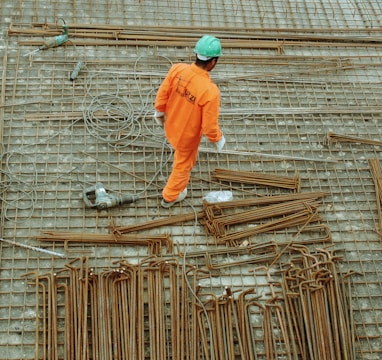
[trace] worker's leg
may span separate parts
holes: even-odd
[[[198,151],[198,147],[194,150],[190,151],[183,151],[175,150],[174,155],[174,160],[172,172],[162,193],[163,197],[166,202],[172,202],[176,200],[181,192],[186,188],[190,178],[191,171],[195,165],[197,157]]]

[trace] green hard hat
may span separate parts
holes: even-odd
[[[199,39],[195,46],[194,51],[197,55],[200,60],[205,60],[203,61],[209,60],[209,59],[214,57],[218,57],[222,55],[222,49],[221,45],[220,40],[213,36],[209,35],[204,35],[203,37]]]

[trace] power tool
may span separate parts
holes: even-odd
[[[68,39],[68,26],[65,22],[63,18],[64,25],[62,26],[63,30],[62,34],[54,37],[45,41],[39,48],[23,56],[28,56],[33,54],[39,51],[49,49],[47,48],[52,48],[57,47],[65,43]]]
[[[123,204],[127,204],[135,202],[139,197],[138,195],[119,195],[109,194],[106,190],[101,182],[97,182],[96,185],[84,190],[83,194],[84,200],[86,206],[92,208],[97,208],[98,210],[102,210]]]

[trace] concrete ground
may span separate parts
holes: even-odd
[[[190,214],[192,219],[132,232],[153,237],[169,235],[174,249],[159,249],[159,257],[183,260],[204,273],[202,278],[195,277],[205,293],[224,294],[227,287],[238,293],[254,287],[264,302],[268,299],[272,281],[267,276],[278,281],[279,272],[296,254],[287,247],[291,244],[304,244],[313,253],[318,247],[332,250],[340,257],[336,263],[341,274],[351,274],[350,308],[352,321],[353,351],[356,359],[380,359],[382,355],[382,248],[379,226],[382,222],[378,166],[381,159],[381,22],[382,6],[379,1],[285,1],[215,0],[209,1],[85,0],[19,1],[4,0],[0,3],[1,27],[1,82],[0,111],[2,152],[1,174],[0,339],[0,359],[50,358],[43,340],[52,324],[44,325],[43,308],[39,302],[45,291],[42,285],[36,287],[36,278],[59,272],[86,256],[90,267],[98,270],[112,267],[121,259],[137,266],[151,254],[147,246],[75,242],[43,241],[40,237],[43,232],[80,232],[85,239],[95,240],[90,234],[110,234],[113,228],[123,228],[175,215]],[[197,39],[207,32],[222,39],[223,55],[211,76],[221,90],[221,127],[227,141],[224,153],[217,154],[211,144],[203,139],[197,164],[193,171],[187,200],[168,210],[160,207],[160,193],[171,170],[171,151],[166,144],[162,130],[151,120],[156,90],[172,63],[194,61],[193,47]],[[299,179],[298,192],[324,191],[317,227],[298,226],[261,233],[224,246],[191,216],[203,210],[203,198],[213,191],[231,191],[234,200],[294,193],[292,188],[218,180],[212,178],[215,168],[251,172]],[[141,196],[136,202],[104,210],[85,207],[83,195],[99,181],[114,194],[135,194]],[[277,261],[255,264],[248,254],[231,254],[228,249],[244,240],[252,244],[274,241],[281,256]],[[63,18],[69,27],[69,41],[62,46],[28,55],[46,39],[60,34]],[[63,358],[63,317],[58,316],[58,357]],[[220,249],[214,264],[226,264],[211,271],[202,252],[211,254]],[[82,66],[74,82],[69,79],[79,61]],[[57,298],[58,312],[64,308],[65,299]],[[260,225],[253,220],[248,228]]]

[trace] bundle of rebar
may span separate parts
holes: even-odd
[[[257,264],[261,263],[266,264],[270,262],[276,258],[277,245],[275,241],[270,241],[264,243],[225,249],[218,249],[214,251],[205,251],[204,254],[206,262],[206,267],[210,270],[215,270],[235,266],[239,266],[247,264]],[[229,256],[226,261],[222,261],[222,255]],[[232,256],[237,255],[236,260],[233,260]],[[219,260],[212,261],[215,257]]]
[[[225,288],[223,295],[211,294],[200,285],[201,276],[195,267],[181,263],[178,258],[159,258],[152,256],[134,265],[123,260],[117,261],[115,266],[103,268],[98,271],[90,266],[87,257],[75,259],[59,271],[41,275],[36,272],[27,274],[34,277],[33,283],[36,287],[37,318],[35,355],[39,359],[127,359],[185,360],[204,359],[290,359],[354,359],[354,326],[351,314],[351,300],[349,276],[339,274],[336,263],[340,258],[324,249],[309,252],[307,248],[299,245],[290,248],[291,261],[280,271],[271,275],[268,267],[253,268],[256,273],[266,269],[266,286],[259,291],[263,296],[256,295],[257,287],[234,291],[229,287]]]
[[[355,359],[354,338],[354,324],[351,312],[351,302],[350,285],[347,275],[340,275],[336,263],[340,258],[333,253],[323,249],[317,249],[317,252],[313,253],[303,246],[296,246],[290,249],[301,255],[293,258],[283,275],[282,287],[285,306],[285,311],[288,316],[288,329],[294,352],[299,353],[302,359],[318,359],[322,360],[337,359],[344,359],[351,360]]]
[[[65,244],[72,243],[85,243],[92,244],[115,245],[145,246],[148,248],[150,255],[161,255],[163,252],[163,247],[165,247],[167,253],[172,253],[173,249],[173,243],[168,234],[160,235],[135,235],[133,234],[125,235],[117,233],[107,234],[83,232],[69,232],[47,231],[43,231],[40,236],[37,236],[37,240],[45,242],[64,242]]]
[[[256,296],[257,288],[250,288],[235,295],[228,287],[223,295],[217,296],[198,294],[203,300],[203,306],[197,306],[195,325],[198,333],[196,338],[201,344],[199,351],[194,358],[217,359],[288,359],[355,360],[354,337],[354,323],[351,313],[351,285],[349,279],[350,273],[341,275],[337,266],[338,257],[323,248],[310,253],[306,247],[300,246],[291,249],[292,260],[283,272],[281,281],[277,281],[267,268],[258,268],[267,272],[268,290],[267,297]]]
[[[221,238],[229,234],[228,228],[233,225],[246,223],[257,222],[262,219],[267,219],[284,215],[288,215],[302,211],[307,210],[307,209],[311,212],[316,210],[320,204],[319,202],[313,200],[309,201],[305,200],[297,200],[293,201],[285,202],[279,204],[275,204],[261,207],[245,211],[238,212],[231,215],[223,215],[216,217],[208,216],[208,220],[205,222],[209,233],[214,234],[217,239]],[[208,215],[210,215],[209,211]]]
[[[324,143],[326,144],[339,143],[356,143],[370,145],[378,146],[382,146],[382,142],[380,141],[368,139],[363,138],[349,135],[345,135],[337,134],[333,132],[328,132],[326,135]]]
[[[245,298],[246,295],[252,293],[253,289],[241,294],[238,300],[233,297],[230,288],[226,288],[226,295],[211,297],[202,304],[196,304],[194,326],[196,333],[195,337],[200,346],[196,350],[193,359],[212,359],[216,360],[237,359],[254,359],[256,355],[254,351],[255,339],[255,333],[251,326],[251,317],[257,316],[262,318],[262,306],[255,302]],[[254,310],[257,306],[260,310]]]
[[[218,34],[225,48],[259,48],[274,49],[278,54],[282,54],[285,46],[292,46],[298,44],[311,47],[329,45],[339,47],[349,46],[354,47],[377,47],[375,37],[370,36],[370,29],[364,29],[368,33],[356,37],[352,34],[344,34],[342,30],[334,29],[330,31],[326,29],[325,34],[313,34],[313,30],[299,33],[292,29],[268,29],[265,35],[263,30],[250,30],[246,28],[228,29],[224,27],[207,27],[202,29],[198,26],[145,26],[144,30],[141,26],[124,26],[105,24],[70,24],[70,36],[74,45],[126,45],[136,46],[140,45],[167,46],[192,46],[203,33],[209,32]],[[11,24],[7,35],[54,36],[61,34],[61,30],[57,25],[45,23],[34,23],[32,28],[26,28],[24,24]],[[23,40],[18,44],[39,44],[38,42]]]
[[[200,28],[188,31],[183,28],[154,26],[145,28],[132,26],[126,27],[107,24],[103,25],[70,24],[70,31],[71,43],[76,46],[85,45],[109,45],[136,46],[141,45],[146,46],[150,45],[155,46],[193,46],[200,36],[197,32],[200,31]],[[270,39],[272,40],[258,38],[256,39],[252,36],[248,36],[248,31],[236,32],[229,32],[228,34],[226,29],[220,28],[219,35],[224,47],[231,48],[252,48],[273,49],[280,55],[283,51],[283,46],[284,42],[277,39]],[[49,24],[45,23],[35,24],[32,29],[19,24],[13,23],[9,28],[8,35],[41,36],[55,36],[61,34],[61,29],[55,24]],[[34,40],[22,40],[18,44],[27,45],[38,45],[42,43]]]
[[[224,210],[233,209],[231,202],[213,203],[215,204],[204,203],[204,209],[206,216],[204,223],[207,229],[208,233],[212,234],[219,243],[225,243],[232,246],[238,246],[243,239],[249,239],[258,234],[266,232],[270,232],[292,227],[307,226],[308,224],[318,222],[321,218],[318,213],[318,209],[321,203],[317,198],[325,193],[311,193],[299,199],[299,193],[294,197],[280,196],[259,198],[258,204],[263,205],[254,209],[237,211],[228,214],[224,214]],[[244,228],[237,229],[237,225],[242,225],[244,224],[248,225]],[[250,200],[249,204],[254,203]],[[243,207],[244,202],[240,203]]]
[[[252,184],[275,187],[289,189],[299,193],[301,187],[299,174],[296,172],[294,177],[282,176],[274,174],[269,174],[257,172],[247,171],[230,170],[217,168],[212,173],[212,178],[215,180],[236,182],[246,184]]]
[[[189,302],[188,289],[183,276],[183,266],[174,259],[167,260],[152,258],[139,265],[133,265],[121,261],[118,267],[104,269],[98,273],[89,266],[88,259],[84,257],[68,264],[60,272],[41,275],[35,274],[36,295],[41,310],[37,312],[40,316],[37,321],[40,327],[36,341],[36,358],[49,360],[61,358],[81,360],[96,359],[112,360],[117,359],[151,359],[164,360],[169,358],[176,359],[190,359],[190,347],[188,323],[189,319]]]

